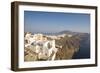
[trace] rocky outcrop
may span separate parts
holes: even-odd
[[[80,40],[79,38],[74,36],[70,38],[66,36],[66,37],[59,39],[61,40],[56,40],[56,44],[59,45],[63,46],[61,47],[63,48],[59,48],[59,49],[56,56],[56,60],[61,60],[68,59],[72,59],[73,56],[75,52],[78,52],[80,43],[79,44]]]

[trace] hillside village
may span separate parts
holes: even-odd
[[[27,61],[42,61],[40,60],[46,61],[53,60],[51,61],[56,60],[71,59],[75,51],[76,53],[79,49],[79,38],[75,37],[72,37],[74,36],[69,34],[53,35],[46,35],[38,33],[37,34],[33,34],[29,32],[28,32],[26,33],[25,33],[24,37],[24,41],[25,45],[23,46],[25,46],[24,55],[24,60]]]

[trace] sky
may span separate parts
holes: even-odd
[[[37,32],[52,33],[60,32],[63,31],[67,30],[77,32],[82,32],[89,33],[90,31],[90,14],[76,13],[69,13],[53,12],[48,12],[32,11],[24,11],[24,28],[25,32],[33,32],[31,33]]]

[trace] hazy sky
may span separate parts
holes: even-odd
[[[24,11],[24,22],[25,32],[46,32],[44,33],[49,32],[53,32],[51,33],[56,32],[58,32],[66,30],[70,30],[76,32],[85,32],[89,33],[90,31],[90,15],[88,14],[72,13],[68,13],[52,12],[47,12],[31,11]]]

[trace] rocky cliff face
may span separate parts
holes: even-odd
[[[80,39],[79,38],[74,36],[69,38],[69,37],[66,36],[66,37],[59,39],[61,40],[56,40],[56,44],[59,45],[63,46],[61,47],[63,48],[59,48],[59,49],[56,56],[56,60],[61,60],[68,59],[72,59],[73,56],[75,52],[78,52],[80,43]]]

